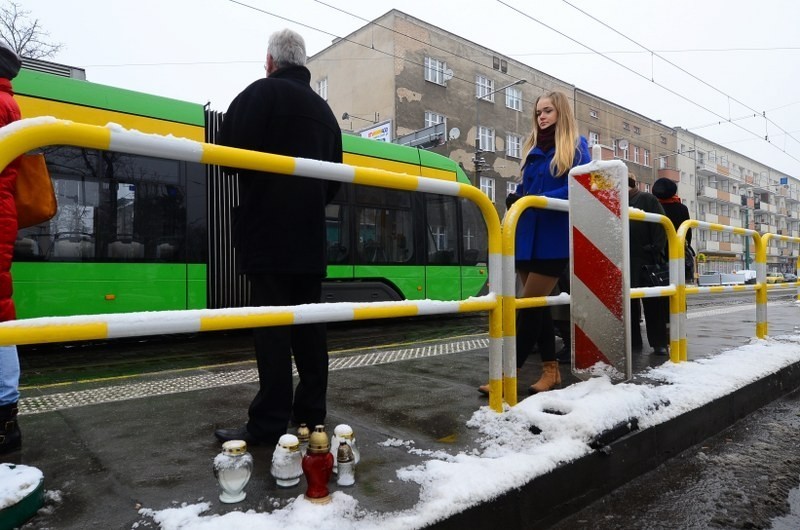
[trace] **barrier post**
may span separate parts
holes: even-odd
[[[757,284],[756,293],[756,336],[762,339],[766,337],[768,332],[767,311],[767,293],[766,270],[766,263],[767,247],[769,238],[755,237],[756,269],[756,280]]]
[[[628,171],[624,163],[618,160],[602,161],[600,147],[593,146],[593,161],[588,164],[574,168],[569,172],[570,224],[571,323],[572,329],[572,369],[574,374],[583,379],[590,377],[589,369],[599,362],[606,364],[616,369],[611,377],[618,380],[632,378],[631,351],[628,188],[627,183]]]

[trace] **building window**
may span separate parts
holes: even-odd
[[[667,138],[664,136],[660,136],[660,142],[663,144],[667,144]]]
[[[521,158],[522,137],[518,135],[512,134],[508,134],[506,137],[506,156],[516,158]]]
[[[647,167],[650,167],[650,151],[647,149],[643,149],[643,165]]]
[[[589,113],[590,117],[594,119],[598,119],[598,112],[595,110],[590,110]]]
[[[589,131],[589,136],[588,140],[589,146],[593,146],[594,145],[599,144],[599,133],[591,131]]]
[[[518,111],[522,111],[522,92],[520,88],[516,87],[509,87],[505,90],[506,94],[506,107]]]
[[[445,123],[445,116],[431,111],[426,111],[424,117],[424,127],[429,127],[441,123]]]
[[[317,84],[317,92],[320,97],[324,100],[328,101],[328,82],[327,78],[322,78],[324,79],[319,80]]]
[[[625,131],[629,131],[630,129],[630,124],[627,122],[623,122],[623,128]]]
[[[441,85],[445,85],[445,77],[446,63],[430,57],[425,57],[424,64],[424,80],[432,82]]]
[[[616,139],[612,139],[612,147],[613,155],[615,158],[619,156],[618,149],[618,143]]]
[[[481,176],[480,179],[480,189],[493,203],[495,200],[495,178],[485,177]]]
[[[486,151],[495,152],[495,133],[494,129],[488,127],[480,126],[478,131],[479,147],[482,151]]]
[[[634,134],[640,135],[641,134],[641,130],[640,127],[636,126],[634,126],[633,129]]]
[[[660,155],[658,161],[659,159],[659,169],[666,169],[667,167],[667,155]]]
[[[629,148],[626,143],[626,148],[621,150],[622,154],[622,158],[625,160],[629,160]]]
[[[635,146],[633,147],[634,155],[634,163],[640,164],[640,151],[639,146]]]
[[[507,181],[507,195],[515,193],[517,188],[517,183],[513,181]]]
[[[483,76],[477,75],[475,79],[476,87],[476,97],[479,99],[483,99],[487,101],[494,102],[494,84],[493,80]]]

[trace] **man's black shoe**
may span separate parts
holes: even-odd
[[[667,348],[663,346],[658,346],[660,347],[654,347],[653,352],[656,355],[665,356],[669,355],[668,350]]]
[[[255,446],[259,445],[263,442],[250,433],[245,426],[239,428],[223,429],[217,429],[214,433],[215,437],[222,443],[233,440],[244,440],[248,445]]]

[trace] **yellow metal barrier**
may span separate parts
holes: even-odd
[[[687,231],[692,228],[699,227],[708,229],[713,231],[726,232],[753,238],[756,255],[756,267],[757,283],[753,285],[732,286],[729,288],[685,286],[685,277],[681,276],[680,280],[683,286],[679,287],[680,303],[683,309],[681,314],[680,361],[687,361],[686,314],[686,303],[687,295],[706,292],[743,291],[754,291],[756,295],[756,336],[763,339],[766,335],[766,282],[765,278],[766,272],[766,252],[764,243],[760,234],[754,230],[694,220],[687,220],[682,223],[677,232],[682,250],[685,240]]]
[[[769,243],[773,239],[787,242],[800,243],[800,238],[770,233],[766,233],[761,236],[762,241],[763,261],[766,265],[766,255]],[[761,331],[764,335],[758,335],[759,338],[762,338],[768,334],[768,325],[766,304],[767,300],[767,290],[778,289],[785,289],[791,287],[791,284],[787,285],[766,285],[766,270],[764,273],[764,288],[763,297],[764,301],[763,320],[763,329],[757,331]],[[793,283],[797,289],[796,299],[800,301],[800,282],[797,281]],[[796,263],[796,270],[800,272],[800,256]]]
[[[187,139],[140,133],[111,124],[102,127],[43,117],[18,121],[0,129],[0,168],[4,168],[18,156],[30,150],[50,145],[66,145],[150,156],[297,176],[318,178],[349,183],[462,197],[475,203],[483,215],[488,231],[489,288],[502,285],[500,221],[493,204],[486,195],[473,186],[456,182],[401,174],[379,169],[353,166],[244,150],[199,142]],[[502,376],[502,302],[492,296],[441,305],[431,301],[377,303],[331,309],[327,316],[325,307],[310,310],[299,308],[247,308],[247,312],[231,314],[231,310],[210,310],[198,313],[190,311],[141,313],[134,315],[98,315],[90,317],[65,317],[58,319],[30,319],[0,324],[0,344],[17,344],[99,339],[135,334],[156,334],[162,332],[182,332],[282,325],[299,322],[343,320],[347,314],[351,319],[382,318],[467,311],[489,311],[490,359],[489,375],[490,385],[495,391],[490,394],[489,404],[494,411],[502,411],[502,394],[499,390]],[[312,304],[313,308],[330,304]]]

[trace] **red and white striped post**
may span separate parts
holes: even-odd
[[[572,169],[569,174],[570,230],[571,259],[570,264],[571,280],[572,371],[576,376],[586,379],[593,375],[603,373],[615,380],[631,379],[630,310],[629,231],[627,171],[625,164],[618,160],[602,161],[600,145],[593,146],[593,160],[589,163]]]

